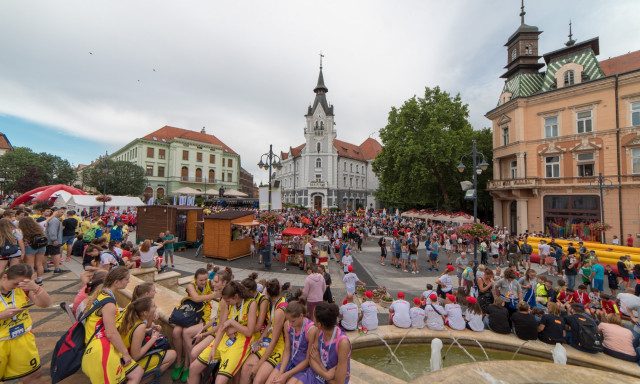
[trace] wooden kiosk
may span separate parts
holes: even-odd
[[[245,236],[242,234],[244,227],[250,227],[258,224],[254,219],[254,211],[225,211],[204,217],[204,225],[203,256],[207,257],[230,260],[250,255],[250,247],[252,240],[251,236]]]
[[[147,239],[154,240],[158,238],[159,233],[170,230],[177,239],[177,243],[193,243],[201,240],[202,230],[201,226],[197,222],[202,220],[204,210],[200,207],[186,206],[162,205],[138,206],[136,236],[139,241]]]

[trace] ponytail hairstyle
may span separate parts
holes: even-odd
[[[230,274],[225,271],[219,271],[221,272],[217,272],[216,275],[218,278],[220,280],[225,282],[225,285],[229,283],[232,279]]]
[[[135,300],[130,303],[126,310],[119,329],[119,333],[123,338],[127,336],[128,332],[132,329],[136,322],[143,321],[142,315],[145,311],[149,311],[151,309],[153,302],[153,297],[142,297]]]
[[[108,250],[115,254],[116,254],[115,249],[115,245],[120,241],[114,240],[110,240],[108,244]]]
[[[307,313],[306,300],[302,295],[298,300],[294,301],[290,301],[285,308],[285,313],[290,315],[294,317],[298,317],[302,315],[306,316]]]
[[[86,284],[85,292],[88,296],[89,295],[94,291],[94,289],[99,287],[99,290],[101,290],[104,283],[104,279],[107,274],[107,271],[103,270],[98,270],[96,271],[95,271],[90,281]]]
[[[90,243],[97,246],[101,248],[102,249],[104,249],[104,245],[107,243],[107,239],[104,237],[100,237],[95,239]]]
[[[280,282],[276,279],[272,279],[267,282],[265,286],[267,294],[270,298],[275,298],[279,296],[281,291]]]
[[[16,264],[1,272],[0,277],[6,276],[8,280],[12,280],[21,277],[23,277],[27,279],[31,279],[33,274],[33,269],[30,265],[21,263],[22,264]],[[3,220],[5,219],[0,219],[0,221]]]
[[[154,283],[150,282],[144,282],[142,283],[137,285],[134,289],[132,293],[132,297],[131,300],[132,302],[138,299],[146,296],[154,287]]]
[[[233,298],[237,294],[240,298],[244,299],[248,299],[252,298],[252,296],[248,289],[242,284],[236,281],[230,281],[225,287],[222,291],[222,296],[225,300]]]
[[[97,297],[105,288],[109,288],[117,281],[127,278],[129,274],[129,269],[123,266],[118,266],[108,272],[104,279],[103,285],[98,289],[94,288],[91,295],[87,298],[85,312],[86,314],[91,308],[92,304],[96,301]]]
[[[472,304],[470,303],[467,304],[467,308],[472,314],[481,315],[483,314],[482,310],[479,303],[476,300],[476,302]]]
[[[250,279],[254,281],[257,281],[258,275],[258,273],[257,272],[253,272],[246,278],[249,279]]]
[[[98,257],[100,256],[100,252],[102,252],[102,248],[98,246],[93,244],[89,244],[86,248],[85,253],[86,254],[90,253],[94,251],[98,251]]]
[[[257,290],[257,284],[255,280],[249,277],[241,281],[241,283],[246,289],[252,293],[254,293],[254,295]]]

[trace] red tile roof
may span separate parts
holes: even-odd
[[[340,140],[334,139],[333,145],[336,149],[338,151],[338,155],[341,156],[351,158],[357,160],[364,161],[365,159],[361,148],[353,144],[349,143]]]
[[[0,150],[10,150],[13,148],[5,134],[1,133],[0,134]]]
[[[640,50],[605,60],[599,62],[601,68],[605,75],[608,76],[631,71],[633,70],[640,69]]]
[[[291,148],[291,152],[293,157],[297,157],[300,156],[302,150],[305,146],[307,144],[302,144],[296,147]]]
[[[195,141],[221,146],[228,152],[232,154],[237,154],[232,149],[222,142],[214,135],[168,126],[165,126],[141,138],[147,140],[162,141],[164,138],[166,142],[176,138],[180,138]]]
[[[367,160],[373,160],[382,150],[382,145],[376,140],[372,138],[367,138],[360,146],[361,149],[364,155]]]

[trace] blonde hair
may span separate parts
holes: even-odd
[[[0,245],[3,246],[8,241],[13,244],[18,243],[13,233],[16,228],[13,224],[10,219],[2,218],[0,221]]]
[[[618,315],[614,313],[611,313],[606,315],[605,320],[608,323],[615,324],[620,326],[622,325],[622,321],[619,315]]]

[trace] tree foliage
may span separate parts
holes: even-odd
[[[106,193],[110,195],[118,195],[141,196],[147,182],[144,168],[127,161],[120,161],[106,160],[106,173],[104,162],[98,162],[93,166],[82,171],[82,175],[84,184],[95,188],[101,193],[103,192],[105,179],[106,179]]]
[[[73,169],[69,162],[61,157],[52,155],[47,153],[34,153],[31,149],[22,147],[16,147],[11,151],[6,153],[0,157],[0,171],[1,175],[5,180],[5,185],[4,190],[23,193],[39,186],[58,184],[70,185],[75,179],[75,174]]]
[[[459,94],[453,97],[438,87],[432,89],[427,87],[423,97],[413,97],[405,102],[400,108],[392,107],[388,117],[388,124],[379,132],[384,147],[373,163],[373,169],[381,182],[376,197],[387,205],[400,208],[433,207],[448,209],[465,209],[467,204],[460,186],[462,180],[472,180],[471,161],[464,161],[468,169],[461,175],[457,169],[461,157],[472,150],[472,140],[476,139],[478,151],[483,152],[487,162],[491,165],[491,131],[487,129],[474,131],[468,120],[468,106],[463,104]],[[480,200],[487,181],[491,177],[491,168],[479,177],[479,198]]]

